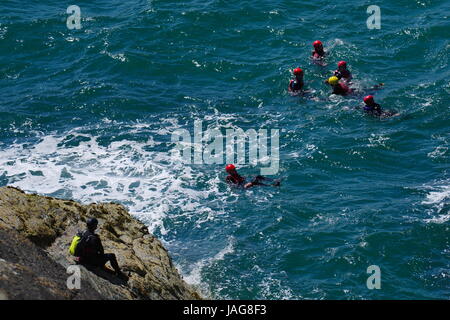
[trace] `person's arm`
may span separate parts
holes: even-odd
[[[235,183],[230,176],[227,176],[226,179],[225,178],[227,184],[231,184],[234,185]]]
[[[381,116],[383,112],[381,106],[378,104],[376,104],[374,108],[374,110],[378,116]]]
[[[104,249],[100,238],[97,234],[96,236],[97,240],[96,239],[97,243],[97,252],[101,255],[105,254],[104,253]]]
[[[376,90],[383,89],[384,85],[384,83],[380,83],[378,84],[373,86],[372,88],[368,89],[369,90]]]
[[[344,94],[348,94],[352,93],[352,89],[350,87],[343,83],[340,83],[340,85],[344,92]]]

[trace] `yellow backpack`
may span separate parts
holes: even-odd
[[[69,248],[69,253],[74,256],[80,256],[80,247],[79,245],[82,239],[82,234],[80,231],[78,234],[73,237],[71,244]]]

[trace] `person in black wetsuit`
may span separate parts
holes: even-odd
[[[372,95],[367,95],[363,100],[365,104],[363,108],[365,112],[371,115],[384,118],[388,117],[397,116],[400,114],[396,111],[388,110],[383,110],[379,104],[375,103],[374,98]]]
[[[79,263],[84,264],[90,266],[99,267],[103,268],[108,261],[109,261],[114,270],[116,275],[122,278],[127,278],[121,271],[116,258],[115,254],[109,253],[104,253],[104,249],[101,241],[99,235],[95,234],[98,224],[98,220],[95,218],[91,218],[87,220],[87,229],[82,235],[80,243],[82,243],[82,247],[80,251],[80,258]]]
[[[298,92],[302,90],[304,86],[304,82],[303,79],[304,73],[302,69],[300,68],[295,68],[293,71],[293,73],[295,77],[295,79],[290,80],[289,86],[288,87],[288,91],[293,93]]]
[[[363,100],[365,104],[364,109],[364,111],[372,115],[379,116],[380,116],[383,114],[383,110],[382,110],[380,105],[376,103],[375,104],[374,97],[371,95],[367,95]]]
[[[322,42],[318,40],[316,40],[313,44],[314,50],[312,51],[312,55],[311,55],[313,59],[318,60],[323,59],[326,53],[324,50]]]
[[[335,76],[340,80],[342,79],[347,82],[350,82],[352,78],[352,76],[351,72],[347,69],[347,65],[346,61],[340,61],[338,64],[338,69],[334,72],[334,76]]]
[[[229,184],[245,188],[246,189],[259,185],[262,186],[270,186],[267,184],[265,184],[260,181],[268,180],[272,180],[271,179],[264,177],[260,175],[256,176],[252,181],[247,183],[245,178],[238,174],[236,167],[232,164],[228,164],[225,169],[229,175],[226,178],[226,182]],[[272,185],[273,186],[279,186],[280,182],[276,180]]]

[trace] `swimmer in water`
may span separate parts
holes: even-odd
[[[334,76],[335,76],[340,80],[342,79],[348,83],[351,81],[352,77],[352,76],[351,72],[347,69],[347,65],[346,61],[340,61],[338,64],[338,69],[334,72]]]
[[[365,112],[371,115],[379,117],[388,117],[396,115],[398,115],[398,113],[394,111],[384,111],[379,104],[375,103],[374,98],[372,95],[367,95],[363,100],[365,104],[364,108],[363,108]]]
[[[339,81],[339,78],[335,76],[333,76],[324,82],[330,85],[332,87],[333,91],[332,93],[338,95],[342,95],[344,96],[349,94],[352,93],[352,89],[350,88],[345,84]]]
[[[317,40],[313,43],[314,51],[312,51],[312,58],[316,60],[320,60],[324,57],[326,53],[324,50],[322,42],[318,40]]]
[[[301,68],[297,68],[293,70],[293,73],[295,77],[295,79],[291,79],[288,87],[288,91],[293,93],[298,92],[302,90],[304,86],[303,76],[304,76],[303,70]]]
[[[374,97],[371,95],[367,95],[363,100],[365,104],[364,108],[363,108],[366,113],[377,116],[381,116],[382,114],[382,110],[380,105],[376,103],[375,104]]]
[[[273,180],[259,175],[255,177],[252,181],[247,183],[245,178],[238,174],[236,167],[232,164],[228,164],[225,169],[229,175],[226,178],[226,182],[229,184],[245,188],[246,189],[259,185],[262,186],[270,186],[270,185],[262,183],[261,181],[269,180]],[[279,186],[280,182],[279,181],[275,181],[271,186]]]

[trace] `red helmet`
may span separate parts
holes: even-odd
[[[298,75],[303,74],[303,70],[300,68],[296,68],[293,70],[293,74],[296,75]]]
[[[225,169],[226,169],[227,173],[228,172],[235,170],[237,168],[232,164],[228,164]]]
[[[346,67],[347,65],[346,61],[341,61],[338,63],[338,67]]]
[[[364,98],[364,102],[365,104],[369,104],[374,103],[374,97],[371,95],[369,95]]]
[[[322,42],[318,40],[314,42],[313,45],[315,48],[319,46],[322,46]]]

